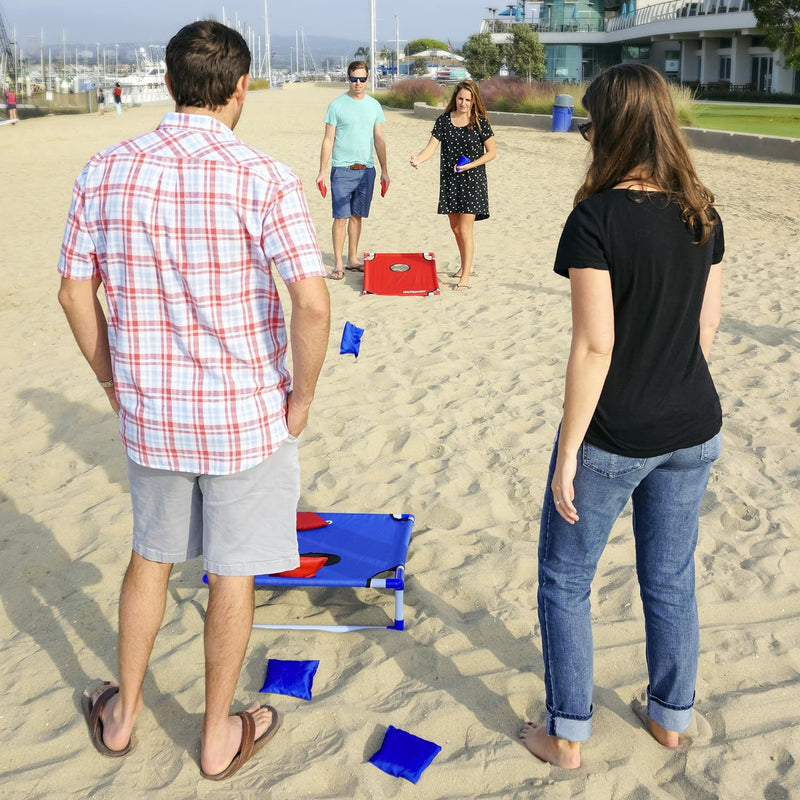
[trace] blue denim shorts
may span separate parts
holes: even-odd
[[[352,170],[347,167],[333,167],[330,176],[332,199],[332,214],[334,218],[348,218],[352,216],[366,218],[369,214],[374,187],[376,172],[374,167],[370,167],[360,170]]]

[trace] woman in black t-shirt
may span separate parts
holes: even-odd
[[[494,135],[476,84],[469,79],[458,83],[443,114],[436,119],[429,142],[421,152],[410,159],[410,163],[415,169],[430,158],[441,142],[440,171],[439,214],[447,214],[459,250],[460,267],[451,277],[459,279],[453,289],[457,291],[469,290],[474,250],[473,229],[475,221],[489,218],[488,191],[485,165],[496,157]]]
[[[633,709],[660,744],[674,748],[691,720],[699,648],[694,569],[700,504],[720,445],[721,409],[706,362],[720,317],[723,232],[710,191],[698,180],[679,128],[666,82],[656,71],[646,65],[624,64],[608,69],[591,83],[583,100],[590,120],[579,128],[592,147],[592,159],[559,243],[554,271],[570,279],[573,329],[566,379],[563,417],[552,456],[540,527],[538,600],[545,671],[547,725],[527,725],[519,735],[529,750],[540,758],[568,769],[580,766],[580,742],[589,738],[592,712],[592,640],[589,596],[596,568],[612,527],[628,501],[632,499],[637,572],[644,611],[649,681],[646,706],[634,700]]]

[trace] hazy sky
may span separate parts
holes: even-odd
[[[264,0],[233,0],[229,2],[210,2],[206,0],[129,0],[112,2],[95,0],[0,0],[0,4],[10,37],[16,31],[17,40],[23,45],[33,38],[38,40],[43,28],[45,43],[55,44],[61,41],[63,32],[67,42],[112,44],[118,42],[165,43],[184,23],[211,16],[221,20],[223,13],[233,23],[238,16],[244,30],[249,27],[264,35]],[[460,47],[469,35],[478,31],[482,19],[488,15],[486,2],[479,0],[376,0],[378,43],[395,41],[397,13],[401,41],[429,37],[452,42],[454,47]],[[270,35],[293,35],[302,27],[307,37],[322,36],[369,40],[369,0],[267,0]],[[505,3],[487,3],[504,10]]]

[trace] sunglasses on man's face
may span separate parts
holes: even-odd
[[[365,77],[354,76],[350,76],[349,79],[350,82],[353,83],[359,82],[364,83],[369,79],[365,76]]]
[[[584,123],[578,124],[578,130],[582,137],[587,141],[589,141],[589,132],[592,127],[592,120]]]

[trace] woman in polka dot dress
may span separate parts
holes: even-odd
[[[439,214],[447,214],[460,252],[460,269],[452,276],[459,281],[452,288],[457,291],[469,290],[474,250],[473,229],[475,221],[489,218],[487,179],[484,165],[496,157],[496,147],[493,133],[476,82],[465,80],[458,83],[443,114],[436,119],[429,142],[422,151],[410,159],[411,166],[416,168],[430,158],[441,142],[440,173]],[[463,156],[470,162],[459,166],[458,161]]]

